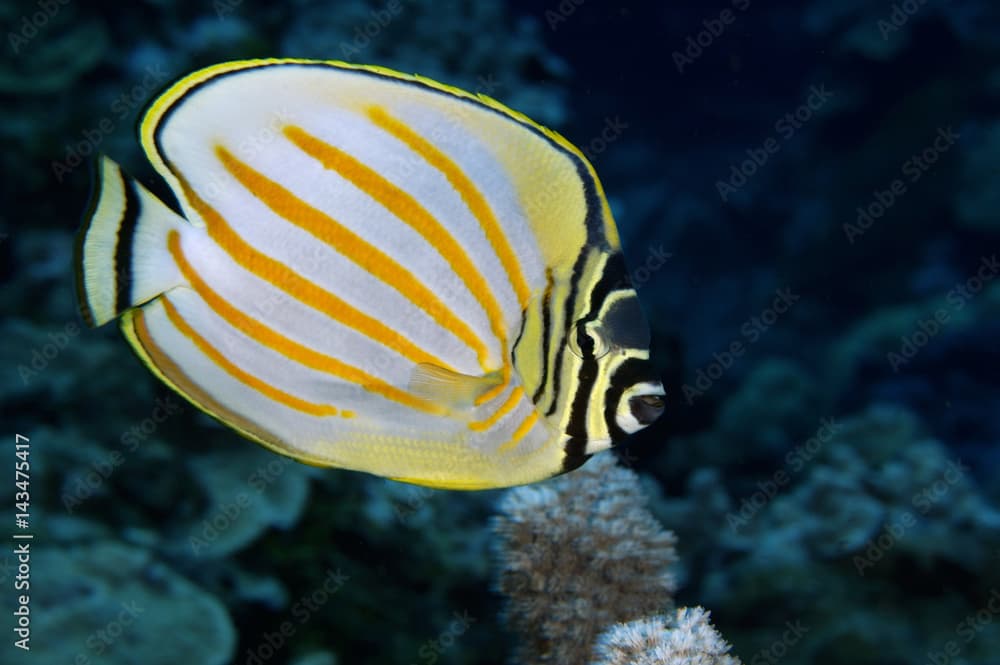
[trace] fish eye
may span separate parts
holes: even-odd
[[[643,426],[647,426],[656,420],[663,412],[665,408],[664,396],[650,393],[633,397],[629,399],[629,408],[632,415],[639,424]]]
[[[598,359],[606,355],[610,351],[611,347],[599,321],[586,321],[581,320],[576,323],[573,333],[569,337],[569,349],[579,358],[591,358]]]
[[[642,395],[637,398],[647,406],[654,409],[661,409],[665,406],[663,397],[656,395]]]

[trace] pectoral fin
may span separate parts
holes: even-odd
[[[425,400],[437,403],[455,410],[465,410],[471,408],[476,402],[478,398],[502,382],[502,376],[500,370],[483,376],[474,376],[462,374],[428,363],[421,363],[414,366],[408,386],[409,391]]]

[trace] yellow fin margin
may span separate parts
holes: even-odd
[[[216,77],[237,71],[261,67],[287,64],[324,65],[343,70],[365,71],[401,81],[417,82],[435,90],[463,99],[472,101],[499,112],[514,121],[536,130],[560,147],[575,155],[585,166],[596,187],[603,209],[605,239],[613,250],[620,249],[620,239],[601,183],[594,168],[586,157],[577,147],[556,131],[539,124],[527,116],[482,93],[473,93],[415,74],[407,74],[381,66],[357,64],[334,60],[315,60],[295,58],[271,58],[233,61],[218,64],[199,70],[177,81],[165,90],[152,104],[145,113],[140,128],[140,139],[146,153],[156,171],[172,184],[176,184],[171,172],[156,146],[155,132],[166,112],[194,88]]]

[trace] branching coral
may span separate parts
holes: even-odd
[[[679,609],[671,616],[656,616],[617,625],[607,630],[599,638],[596,646],[597,658],[592,665],[739,665],[740,660],[729,654],[730,647],[709,621],[709,612],[700,607]]]
[[[664,530],[645,507],[646,501],[635,473],[617,465],[612,455],[601,455],[574,473],[546,483],[511,489],[501,502],[501,514],[496,521],[502,568],[498,589],[509,598],[505,619],[522,637],[518,660],[524,663],[583,663],[591,661],[598,635],[614,623],[638,622],[605,637],[602,655],[607,663],[627,661],[607,660],[618,645],[635,651],[658,625],[665,631],[669,622],[660,613],[670,612],[676,583],[671,568],[676,561],[674,534]],[[650,637],[651,643],[684,646],[701,637],[697,609],[678,613],[676,621],[669,624],[679,632]],[[646,662],[658,662],[660,651],[652,650]],[[717,662],[709,660],[675,660],[663,662]]]

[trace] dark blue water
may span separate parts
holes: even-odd
[[[1000,647],[1000,399],[1000,8],[987,0],[876,2],[826,0],[638,3],[583,0],[542,3],[375,1],[68,3],[45,0],[0,6],[4,40],[0,78],[4,210],[0,215],[4,451],[0,534],[31,534],[28,579],[18,567],[18,538],[0,556],[0,597],[5,608],[0,663],[333,663],[508,663],[528,640],[505,624],[493,519],[503,492],[437,492],[343,471],[309,469],[251,445],[198,413],[147,373],[112,326],[88,330],[77,315],[72,272],[72,239],[88,202],[94,156],[107,153],[164,200],[173,200],[141,153],[134,129],[144,107],[171,81],[202,66],[240,58],[279,56],[345,59],[414,72],[492,96],[563,133],[594,162],[618,222],[633,279],[653,328],[653,356],[668,391],[666,414],[625,448],[622,462],[641,474],[655,518],[678,535],[675,603],[709,608],[715,626],[745,663],[994,663]],[[555,642],[605,615],[585,605]],[[550,573],[538,574],[540,612],[554,604]],[[16,463],[28,460],[30,485],[17,488]],[[30,622],[12,613],[29,606]]]

